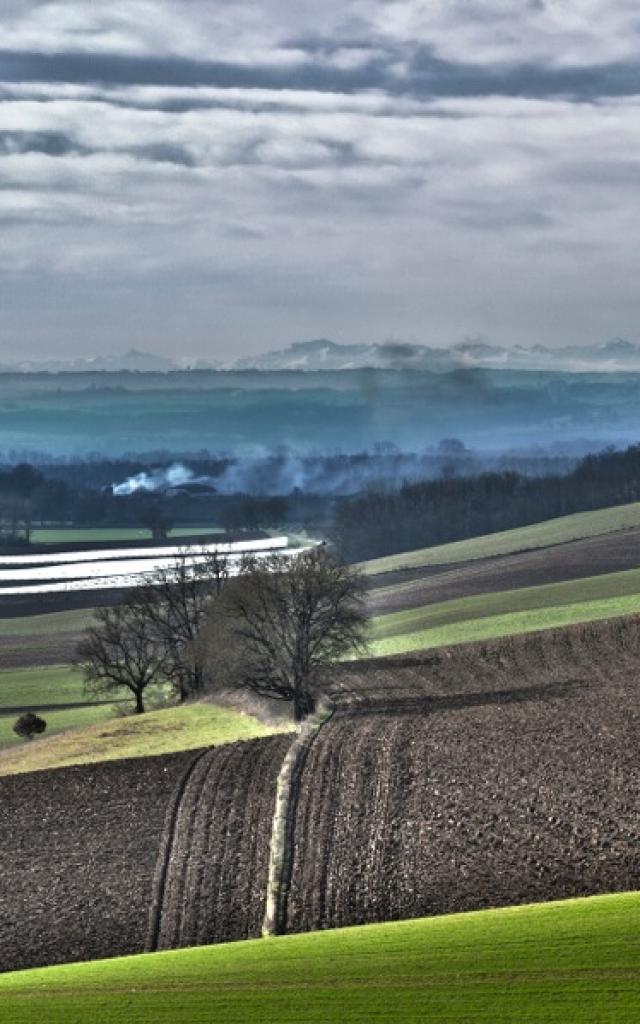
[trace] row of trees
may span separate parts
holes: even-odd
[[[611,450],[584,458],[572,472],[564,475],[551,475],[533,479],[514,472],[488,473],[466,478],[449,478],[407,485],[396,491],[375,490],[337,502],[333,530],[336,543],[343,556],[350,561],[362,560],[526,525],[562,515],[640,500],[640,444],[619,452]]]
[[[136,712],[143,713],[148,688],[169,684],[180,702],[217,689],[248,689],[259,695],[291,702],[296,722],[314,710],[313,681],[320,667],[344,654],[364,649],[366,633],[363,579],[354,567],[342,565],[322,546],[293,556],[278,554],[244,559],[233,576],[227,559],[217,554],[204,554],[194,563],[185,555],[179,556],[172,567],[155,572],[116,606],[100,608],[77,649],[77,661],[83,670],[87,687],[100,695],[127,688],[134,697]]]

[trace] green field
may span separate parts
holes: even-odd
[[[0,715],[3,707],[23,705],[31,708],[51,704],[63,704],[77,702],[91,703],[95,698],[88,697],[84,692],[83,676],[69,666],[45,666],[0,671]]]
[[[8,747],[12,750],[11,756],[21,757],[20,752],[13,753],[18,746],[34,751],[50,737],[67,730],[82,729],[113,717],[115,712],[115,703],[101,704],[92,703],[96,699],[87,696],[84,692],[82,675],[68,666],[44,666],[0,671],[0,751]],[[3,708],[43,709],[44,705],[82,703],[80,707],[55,710],[38,710],[47,723],[46,733],[36,741],[24,741],[13,732],[13,726],[18,716],[17,712],[3,713]],[[119,702],[120,694],[114,699]]]
[[[602,602],[615,602],[602,605],[606,616],[640,611],[640,569],[620,572],[564,582],[477,595],[433,604],[380,616],[371,621],[371,635],[375,641],[434,629],[448,625],[486,618],[501,617],[516,613],[544,612],[544,610],[584,604],[585,619],[601,617],[597,612]]]
[[[367,575],[412,568],[450,564],[547,547],[575,540],[598,536],[640,526],[640,502],[595,511],[579,513],[542,522],[537,524],[428,548],[415,550],[372,560],[361,564]]]
[[[93,609],[84,609],[29,616],[15,617],[0,619],[0,638],[13,636],[20,637],[45,637],[49,636],[53,639],[61,633],[80,633],[93,619]],[[0,658],[3,647],[0,645]]]
[[[369,646],[369,654],[373,656],[386,656],[439,647],[520,634],[546,629],[559,628],[585,622],[614,618],[625,615],[638,614],[640,610],[640,596],[604,599],[599,601],[586,602],[465,620],[438,627],[393,635],[380,639],[374,639]]]
[[[370,1024],[392,1021],[398,1024],[637,1024],[640,1017],[640,893],[622,894],[283,937],[18,972],[0,976],[0,1003],[5,1021],[15,1024],[84,1024],[88,1021],[123,1024],[248,1024],[255,1021],[270,1024]]]
[[[150,530],[141,528],[87,528],[65,527],[35,528],[31,534],[32,543],[39,544],[85,543],[104,542],[124,542],[145,540],[149,541],[151,537]],[[214,535],[223,531],[219,528],[213,527],[190,527],[177,527],[169,531],[168,538],[178,538],[186,536],[203,536]]]
[[[149,712],[139,716],[115,717],[112,706],[92,707],[43,714],[49,726],[44,736],[0,752],[0,775],[14,774],[70,765],[131,757],[141,757],[233,742],[285,731],[288,725],[268,726],[252,716],[222,706],[198,703]],[[49,740],[49,733],[64,729],[72,730]],[[16,716],[12,716],[6,720],[6,731],[10,732]],[[3,718],[0,718],[0,743],[3,742]]]
[[[3,714],[0,707],[0,774],[8,774],[7,770],[26,759],[27,764],[32,756],[37,760],[37,751],[58,734],[70,730],[81,730],[112,718],[114,713],[113,705],[101,705],[90,704],[78,708],[40,712],[47,724],[46,732],[41,737],[28,741],[19,738],[13,731],[13,726],[18,716],[14,714]],[[31,770],[24,767],[21,771]]]

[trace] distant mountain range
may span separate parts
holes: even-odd
[[[640,344],[619,337],[593,346],[562,346],[553,348],[545,345],[504,347],[477,339],[465,340],[448,349],[394,341],[365,344],[341,344],[325,339],[296,342],[285,348],[227,363],[184,359],[178,361],[151,353],[132,349],[122,354],[68,359],[35,359],[16,362],[0,361],[0,372],[166,372],[191,369],[214,370],[221,369],[279,371],[349,370],[368,367],[383,369],[412,369],[436,372],[444,372],[466,367],[498,369],[583,372],[588,371],[640,371]]]
[[[481,340],[466,340],[447,349],[397,342],[343,345],[324,339],[295,343],[284,349],[237,361],[233,368],[271,370],[342,370],[366,367],[447,371],[462,367],[483,367],[495,369],[588,371],[593,370],[607,371],[640,370],[640,345],[621,338],[614,339],[594,346],[564,346],[555,348],[539,345],[531,347],[515,346],[510,348],[489,344]]]

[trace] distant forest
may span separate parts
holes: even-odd
[[[150,469],[150,463],[137,460],[73,460],[36,465],[0,466],[0,542],[10,545],[29,545],[34,525],[59,524],[81,527],[137,526],[160,540],[173,525],[220,527],[229,531],[306,528],[310,535],[332,539],[346,560],[357,561],[518,527],[558,516],[640,500],[640,444],[621,451],[610,449],[575,460],[539,457],[492,464],[491,469],[454,439],[447,439],[430,455],[411,458],[391,446],[356,456],[312,456],[293,462],[290,454],[275,454],[259,464],[242,465],[227,457],[217,459],[204,453],[189,460],[188,471],[193,480],[152,492],[115,493],[112,485]],[[428,465],[434,477],[402,483],[401,472]],[[153,472],[161,477],[170,467],[169,461],[161,471],[155,462]],[[354,493],[344,493],[350,480]]]
[[[606,450],[583,458],[571,472],[563,475],[548,475],[532,479],[515,472],[490,472],[467,478],[452,477],[407,485],[394,492],[373,491],[336,502],[333,535],[344,558],[349,561],[358,561],[509,529],[580,511],[586,511],[640,500],[640,444],[623,451]]]

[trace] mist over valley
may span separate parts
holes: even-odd
[[[58,458],[94,453],[112,458],[135,452],[211,452],[235,454],[274,450],[283,445],[301,453],[359,452],[388,441],[407,451],[421,451],[447,437],[458,437],[466,446],[487,451],[578,444],[583,452],[607,444],[631,444],[640,434],[640,373],[535,371],[462,368],[439,373],[414,369],[361,368],[345,370],[279,370],[74,373],[0,374],[0,443],[4,457],[15,461],[32,452]]]

